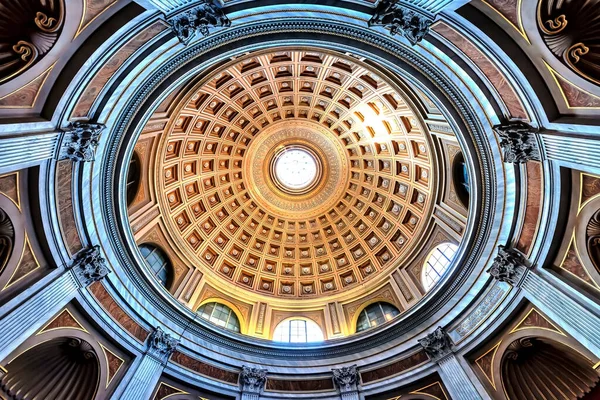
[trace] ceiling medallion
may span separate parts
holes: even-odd
[[[270,161],[270,174],[271,178],[278,188],[287,193],[294,195],[306,193],[313,189],[318,182],[322,171],[321,161],[310,148],[301,144],[292,144],[290,145],[282,146]]]

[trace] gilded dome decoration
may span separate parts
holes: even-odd
[[[438,179],[428,131],[403,91],[382,74],[351,56],[312,49],[283,48],[273,51],[252,53],[238,58],[206,77],[191,90],[171,114],[156,153],[157,177],[156,193],[167,231],[178,251],[214,285],[225,287],[231,283],[252,293],[284,299],[328,297],[343,294],[368,282],[380,282],[419,245],[423,230],[431,223],[431,209]]]

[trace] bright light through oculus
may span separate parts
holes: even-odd
[[[313,183],[317,176],[318,169],[317,162],[311,154],[305,150],[296,148],[292,148],[283,152],[276,160],[274,168],[277,179],[282,185],[291,190],[300,190],[305,188]]]

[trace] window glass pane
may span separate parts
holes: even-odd
[[[274,332],[273,339],[275,341],[289,343],[302,343],[323,341],[324,337],[320,327],[312,320],[293,319],[291,320],[284,320],[277,326]]]
[[[451,243],[444,243],[439,245],[435,248],[427,259],[424,266],[422,274],[422,282],[425,289],[428,290],[432,288],[442,277],[449,267],[453,260],[457,250],[457,246]]]
[[[388,303],[378,302],[365,307],[361,312],[357,321],[356,328],[356,332],[363,331],[383,324],[395,318],[400,312],[396,307]]]
[[[236,332],[240,332],[240,325],[239,320],[233,311],[228,306],[218,303],[213,302],[202,305],[197,311],[200,317],[211,322],[216,325]]]
[[[168,286],[169,276],[171,269],[170,263],[163,251],[156,247],[148,244],[144,244],[139,246],[141,254],[144,258],[146,263],[156,278],[160,281],[162,285],[166,287]]]

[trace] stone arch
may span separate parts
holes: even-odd
[[[29,338],[10,355],[2,365],[7,371],[0,381],[0,391],[11,399],[11,394],[19,389],[20,399],[47,398],[83,400],[103,399],[108,396],[105,386],[100,382],[106,382],[108,371],[107,364],[104,353],[100,345],[88,332],[72,328],[62,328],[45,332]],[[53,384],[35,385],[47,381]]]
[[[496,351],[492,365],[492,371],[496,387],[496,396],[508,398],[512,400],[525,400],[531,398],[544,398],[543,390],[563,390],[568,387],[574,393],[584,394],[585,390],[589,391],[596,385],[600,377],[593,367],[597,358],[575,340],[559,332],[545,328],[528,328],[517,330],[505,336],[500,343]],[[545,360],[545,354],[552,354],[553,361],[551,378],[557,386],[549,389],[543,375],[535,372],[528,378],[521,378],[522,369],[527,370],[529,374],[540,369],[535,367]],[[568,376],[569,370],[575,368],[582,374],[583,379],[576,383]],[[577,396],[557,396],[560,398],[576,400]],[[534,397],[528,397],[527,390],[534,390]]]
[[[600,285],[600,197],[596,197],[586,203],[580,211],[575,222],[575,246],[579,257],[583,266],[588,274],[596,283]]]
[[[25,244],[26,237],[24,216],[12,200],[4,195],[0,194],[0,247],[5,247],[4,251],[0,250],[0,283],[1,287],[5,286],[18,266],[21,259]]]

